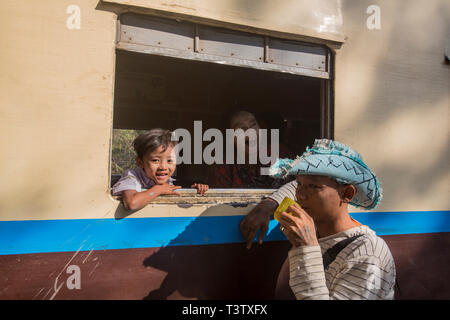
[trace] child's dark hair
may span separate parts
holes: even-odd
[[[163,145],[163,153],[169,146],[173,146],[177,143],[171,140],[172,133],[171,131],[159,128],[155,128],[145,132],[141,134],[134,140],[133,145],[135,151],[138,157],[138,158],[142,159],[148,153],[153,151],[159,147]]]

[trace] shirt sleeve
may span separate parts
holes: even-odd
[[[319,245],[315,246],[307,246],[295,247],[290,250],[288,254],[289,255],[290,273],[289,284],[293,292],[298,300],[310,299],[317,300],[329,300],[330,298],[328,289],[326,285],[326,281],[322,258],[321,249]]]
[[[142,190],[142,186],[137,177],[130,170],[126,170],[128,171],[125,171],[121,178],[115,183],[112,189],[112,195],[115,196],[121,196],[125,190],[136,190],[137,192],[141,192]]]
[[[328,300],[389,300],[394,298],[395,270],[393,259],[386,245],[379,241],[373,245],[365,243],[347,257],[337,257],[325,273],[320,246],[306,246],[293,248],[289,251],[290,273],[289,284],[297,299]]]
[[[285,197],[288,197],[294,200],[295,200],[296,197],[297,181],[295,180],[292,181],[286,184],[281,187],[276,191],[269,196],[267,197],[272,199],[275,201],[279,204],[282,202]]]

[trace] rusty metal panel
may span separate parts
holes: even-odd
[[[327,65],[327,50],[325,47],[317,46],[312,46],[305,44],[291,41],[274,39],[269,39],[268,59],[270,63],[310,69],[321,71],[326,71]]]
[[[125,13],[120,18],[119,33],[116,48],[124,50],[194,60],[280,72],[284,72],[325,79],[329,79],[328,48],[317,45],[311,45],[298,42],[275,39],[260,35],[185,22],[131,13]]]
[[[119,42],[138,44],[150,46],[188,51],[193,51],[195,31],[195,27],[192,23],[179,22],[174,20],[155,18],[157,17],[148,17],[143,15],[129,14],[124,14],[120,16],[120,27]]]
[[[117,49],[148,54],[153,54],[177,58],[224,64],[225,65],[244,67],[277,72],[283,72],[305,76],[325,79],[329,79],[330,75],[328,71],[321,71],[298,67],[294,67],[272,63],[267,63],[245,59],[241,59],[230,57],[204,54],[195,52],[185,51],[167,48],[159,48],[152,46],[130,43],[118,42],[116,46]]]
[[[228,57],[253,61],[263,61],[264,53],[264,37],[240,32],[235,32],[230,30],[215,28],[203,27],[199,27],[198,30],[199,41],[198,46],[199,52],[212,55]]]
[[[319,39],[341,43],[345,41],[342,10],[347,8],[341,4],[342,0],[285,0],[276,2],[271,0],[242,0],[238,1],[222,0],[188,0],[102,0],[101,2],[120,4],[124,9],[129,7],[137,11],[145,8],[158,12],[162,15],[177,16],[195,22],[205,19],[217,26],[224,27],[231,24],[236,28],[242,30],[253,30],[283,33],[290,35],[312,37]],[[364,14],[364,10],[358,11]]]

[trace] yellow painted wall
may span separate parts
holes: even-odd
[[[0,12],[2,48],[0,52],[0,108],[1,112],[0,139],[2,154],[0,158],[0,175],[3,181],[0,185],[0,214],[2,220],[16,219],[79,218],[104,215],[113,205],[107,194],[110,139],[110,131],[112,119],[115,21],[112,13],[95,10],[98,0],[67,1],[63,0],[9,0],[2,2]],[[65,12],[70,4],[77,4],[81,10],[81,29],[69,30],[65,24],[70,15]]]
[[[214,7],[210,7],[211,1],[174,1],[114,0],[178,14],[243,25],[291,36],[322,37],[326,40],[339,41],[343,34],[348,38],[336,52],[335,133],[336,139],[349,144],[359,151],[383,182],[384,196],[380,211],[424,210],[449,210],[449,177],[448,156],[449,65],[444,64],[444,49],[449,36],[449,5],[447,0],[340,1],[343,25],[320,35],[312,23],[308,26],[301,18],[308,9],[295,10],[295,1],[232,1],[215,1]],[[99,0],[4,0],[0,10],[2,48],[0,52],[0,145],[2,152],[0,159],[0,196],[0,220],[87,218],[114,217],[118,203],[108,195],[109,161],[114,83],[114,47],[116,15],[113,10],[105,10]],[[199,215],[208,207],[201,206],[182,209],[175,206],[154,206],[142,210],[132,216],[175,215]],[[366,29],[367,6],[377,3],[381,9],[381,30]],[[81,29],[69,30],[65,23],[70,16],[65,9],[74,3],[81,8]],[[246,209],[234,209],[230,207],[212,214],[242,214]]]
[[[450,192],[449,148],[450,64],[445,64],[444,55],[445,47],[450,42],[450,1],[403,0],[387,1],[362,0],[358,1],[342,1],[343,29],[347,39],[341,49],[337,50],[336,63],[335,138],[354,146],[364,157],[380,178],[385,195],[378,211],[398,211],[446,210],[450,208],[449,196]],[[371,4],[378,5],[381,11],[381,30],[369,30],[365,24],[370,15],[365,12]]]

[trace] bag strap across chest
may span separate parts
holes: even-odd
[[[347,246],[352,242],[362,235],[361,234],[348,238],[347,238],[337,243],[332,247],[327,250],[323,255],[323,261],[324,269],[327,270],[329,266],[335,259],[340,252]]]

